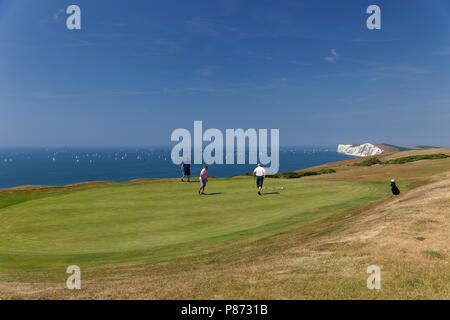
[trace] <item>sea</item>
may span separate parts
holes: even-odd
[[[174,178],[181,177],[180,167],[171,163],[171,147],[151,147],[147,148],[0,148],[0,189],[28,185],[47,185],[56,186],[91,181],[113,181],[120,182],[143,178]],[[295,147],[280,148],[280,172],[293,171],[327,163],[353,158],[336,152],[336,148],[319,147],[315,148]],[[217,177],[229,177],[253,171],[255,165],[211,165],[209,169],[209,175]],[[202,166],[193,164],[191,171],[192,176],[198,176]]]

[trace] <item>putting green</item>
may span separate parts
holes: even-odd
[[[0,272],[53,269],[68,264],[80,264],[91,266],[163,260],[198,253],[233,241],[255,239],[266,236],[335,212],[339,210],[389,196],[385,185],[377,182],[355,182],[266,179],[264,195],[257,196],[252,178],[233,178],[229,179],[211,179],[204,196],[196,195],[198,183],[183,183],[173,180],[159,180],[84,188],[68,189],[61,193],[35,195],[31,200],[15,203],[13,194],[8,196],[13,204],[0,209]]]

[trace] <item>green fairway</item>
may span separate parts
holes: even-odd
[[[267,179],[263,196],[257,196],[252,178],[233,178],[229,179],[211,179],[204,196],[197,195],[198,183],[183,183],[173,180],[159,180],[81,188],[65,188],[53,193],[36,191],[28,198],[18,195],[3,195],[1,200],[0,221],[2,228],[0,235],[0,272],[7,274],[33,270],[49,270],[75,264],[91,267],[106,265],[138,263],[171,259],[192,254],[203,253],[235,241],[248,241],[279,232],[287,232],[289,228],[334,213],[339,210],[383,198],[389,195],[384,183],[372,182],[311,181],[281,179]]]

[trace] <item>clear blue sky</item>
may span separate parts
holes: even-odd
[[[170,145],[170,134],[176,127],[192,128],[193,120],[203,120],[205,128],[280,128],[281,145],[332,146],[339,143],[383,142],[404,145],[430,144],[450,147],[450,2],[442,0],[350,1],[303,0],[287,1],[244,0],[160,1],[70,0],[0,0],[0,146],[137,146]],[[68,31],[65,26],[65,7],[76,3],[82,8],[82,31]],[[369,31],[366,27],[366,8],[373,3],[382,8],[382,30]]]

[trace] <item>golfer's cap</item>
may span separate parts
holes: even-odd
[[[262,165],[258,163],[257,166],[260,167]]]
[[[395,180],[393,179],[391,179],[391,182],[395,182]]]

